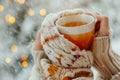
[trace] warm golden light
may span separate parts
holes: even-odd
[[[8,13],[5,17],[6,21],[11,24],[14,24],[16,21],[15,17],[9,14]]]
[[[16,45],[12,45],[11,48],[12,53],[13,52],[17,52],[18,50],[18,46]]]
[[[20,4],[24,4],[25,2],[25,0],[16,0],[16,2],[18,2]]]
[[[24,68],[28,66],[28,62],[27,61],[23,61],[22,63],[22,67],[24,67]]]
[[[5,61],[6,63],[10,63],[11,61],[11,59],[10,58],[6,58]]]
[[[43,16],[45,16],[47,13],[46,9],[41,9],[40,11],[40,15]]]
[[[30,16],[34,16],[35,12],[33,11],[35,10],[29,9],[28,14]]]
[[[11,16],[8,20],[8,21],[10,24],[14,24],[16,20],[15,17]]]
[[[22,61],[26,61],[28,58],[28,56],[26,55],[22,55],[21,58]]]
[[[4,6],[2,5],[0,5],[0,11],[2,12],[4,10]]]

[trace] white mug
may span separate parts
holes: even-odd
[[[56,21],[56,25],[61,34],[63,34],[65,37],[66,38],[71,41],[75,44],[79,46],[80,49],[89,49],[90,46],[93,41],[94,35],[95,26],[96,20],[93,16],[85,14],[79,14],[75,15],[65,16],[61,18]],[[65,26],[66,23],[70,23],[71,22],[81,22],[86,23],[86,24],[75,26],[68,26],[70,27]]]

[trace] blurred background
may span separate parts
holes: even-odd
[[[112,44],[111,44],[113,49],[116,53],[120,53],[120,10],[119,6],[120,4],[120,0],[0,0],[0,80],[32,80],[29,78],[30,76],[31,69],[34,63],[33,64],[33,59],[31,55],[31,45],[34,40],[35,40],[36,34],[40,27],[43,20],[47,14],[57,12],[61,10],[77,8],[80,8],[85,9],[89,11],[95,12],[99,12],[105,15],[109,16],[110,21],[110,25],[113,31],[112,38]]]

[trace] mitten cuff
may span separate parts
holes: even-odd
[[[104,78],[105,76],[105,79],[109,79],[113,76],[111,75],[118,73],[118,70],[113,63],[111,56],[110,52],[111,54],[111,46],[110,48],[111,44],[110,46],[111,41],[110,43],[110,37],[109,36],[105,36],[103,37],[96,37],[93,44],[93,50],[92,48],[94,59],[94,66],[100,73]]]

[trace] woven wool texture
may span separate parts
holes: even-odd
[[[120,67],[119,60],[119,56],[114,53],[111,51],[110,44],[110,38],[109,36],[105,37],[96,37],[94,40],[92,51],[81,50],[74,44],[65,38],[64,37],[62,34],[60,34],[55,23],[57,19],[61,18],[61,17],[79,14],[82,14],[82,11],[78,9],[74,9],[76,10],[67,10],[63,11],[53,14],[49,14],[45,19],[42,24],[41,31],[40,40],[41,46],[42,44],[43,49],[39,50],[35,50],[34,47],[34,43],[32,51],[35,64],[32,71],[32,75],[31,76],[32,80],[83,80],[81,79],[89,80],[93,80],[93,73],[91,69],[90,69],[92,65],[96,68],[101,75],[103,79],[110,79],[112,77],[112,79],[113,80],[116,78],[111,75],[116,74],[120,71],[119,65]],[[93,55],[94,57],[94,64],[93,61]]]

